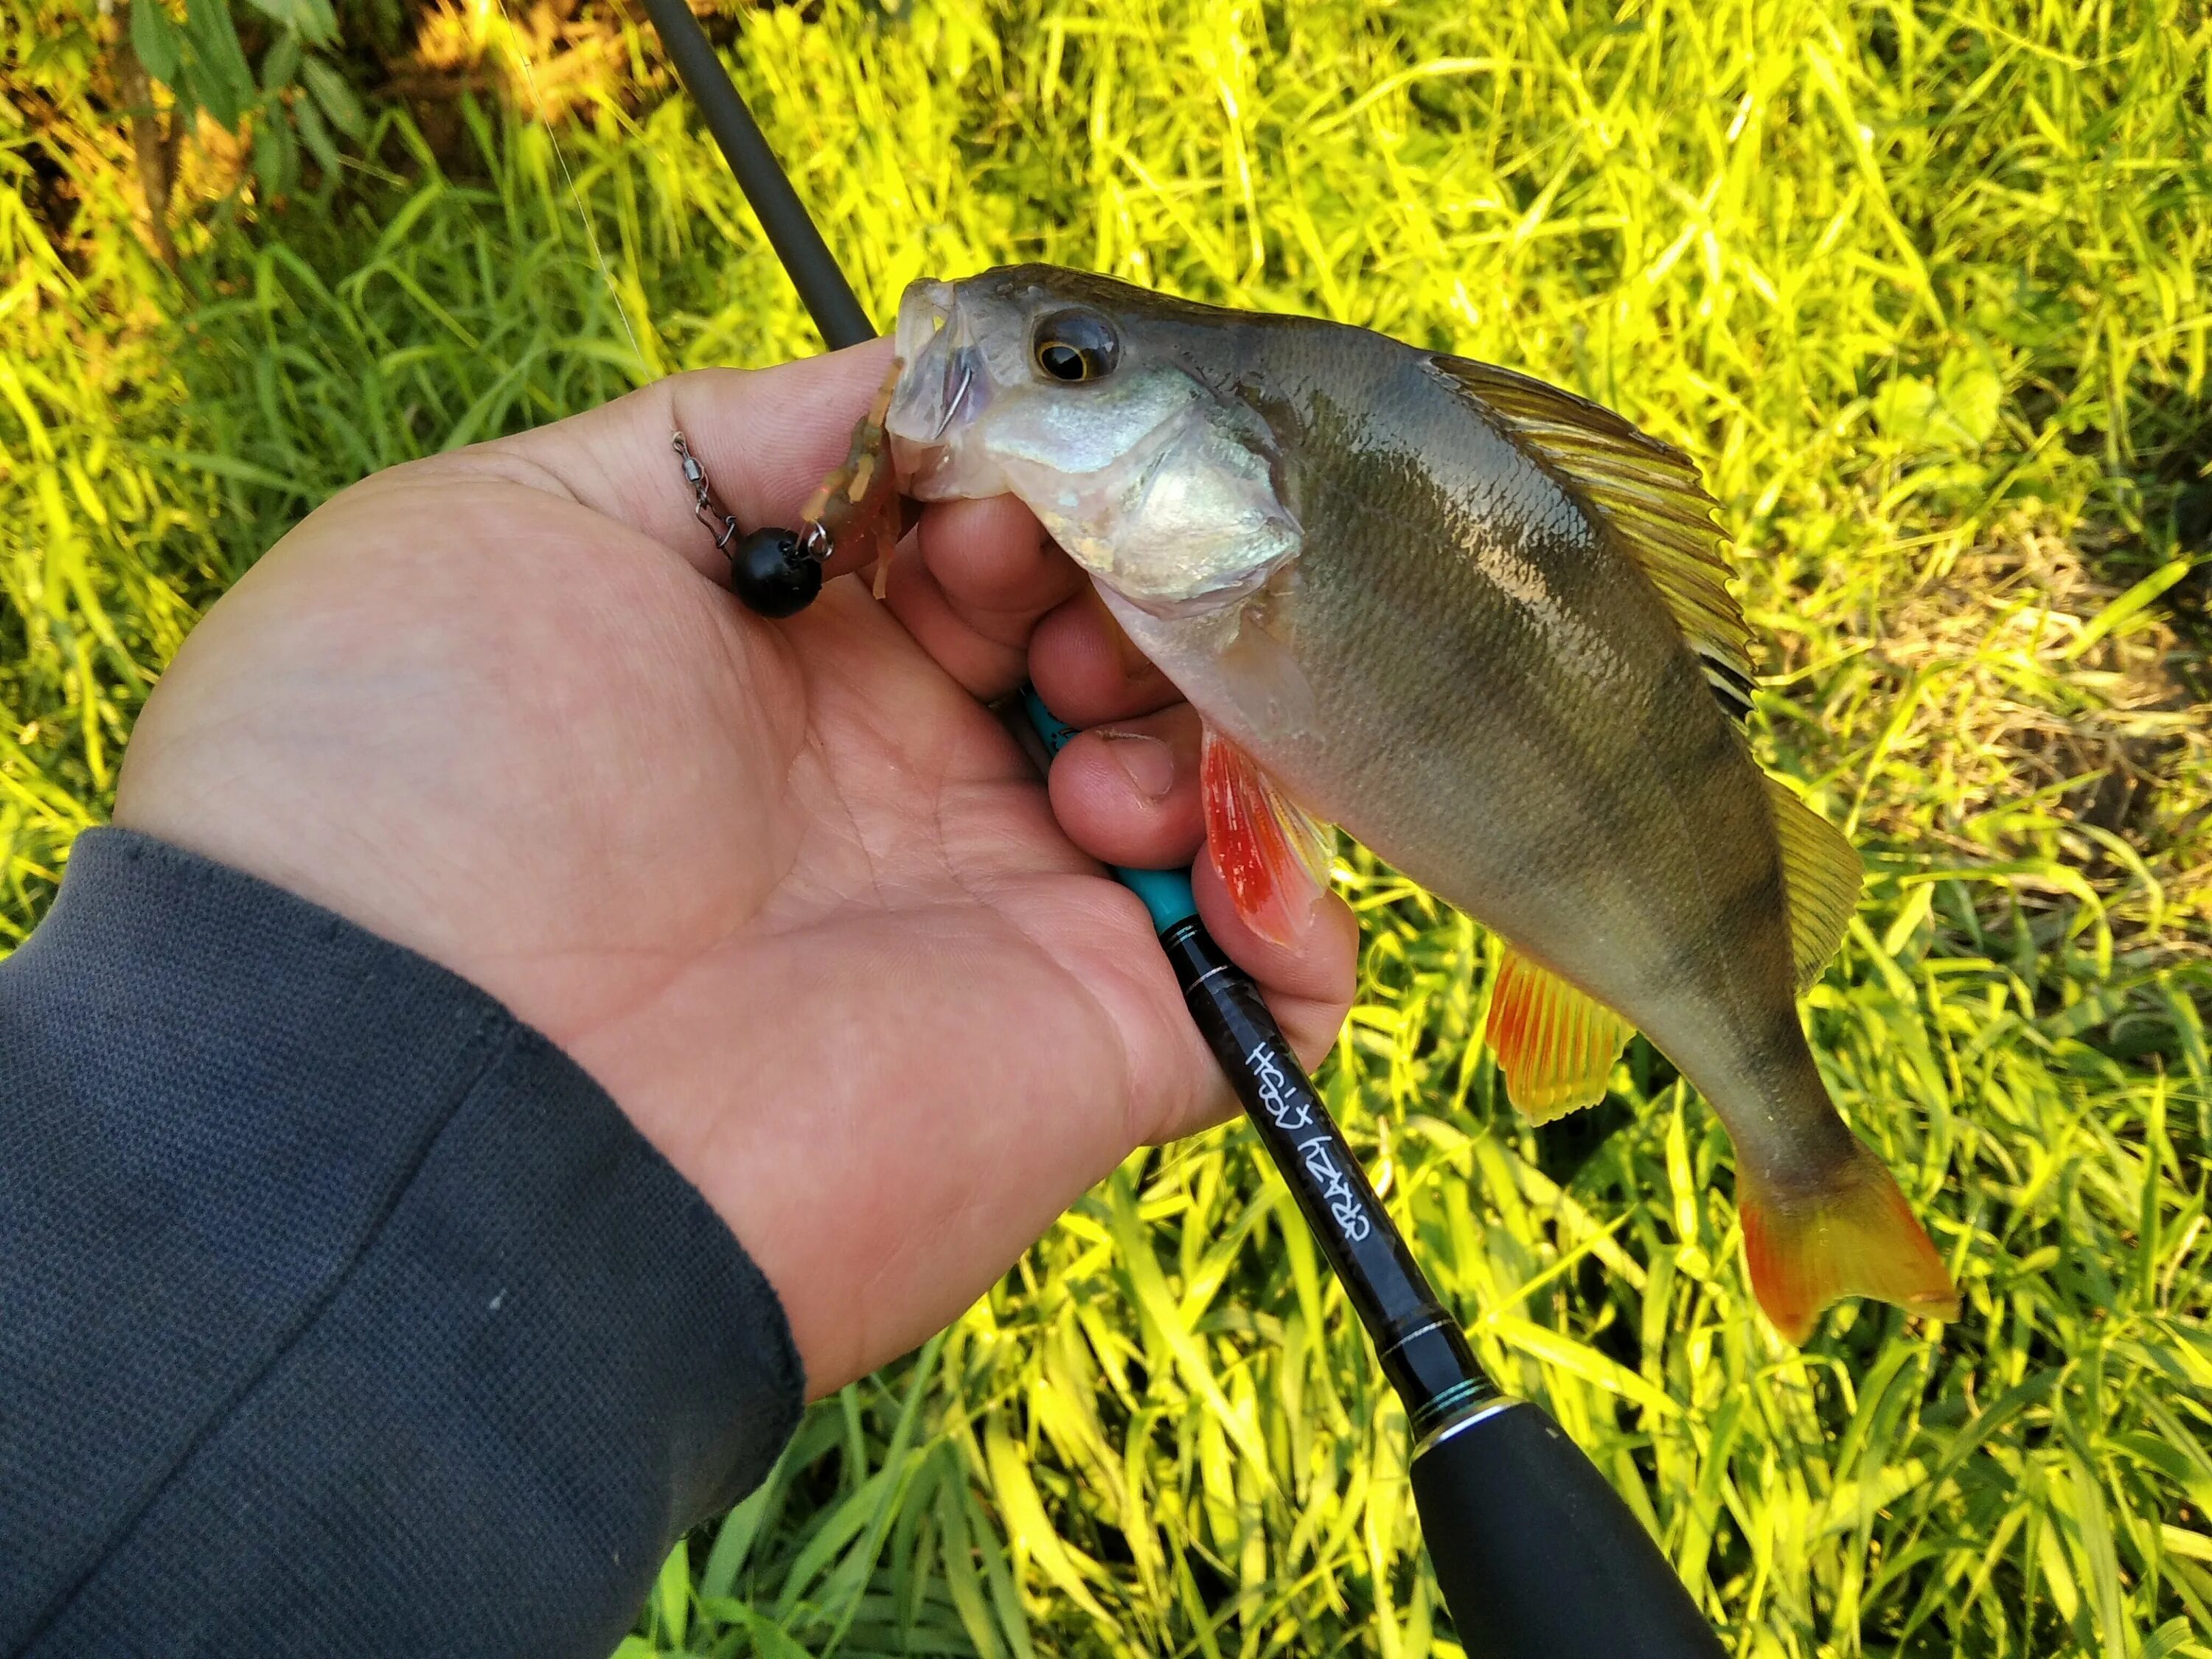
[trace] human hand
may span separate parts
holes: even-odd
[[[801,617],[772,624],[744,612],[682,484],[669,434],[680,427],[740,524],[793,523],[884,375],[890,348],[881,343],[765,371],[687,374],[553,426],[388,471],[346,490],[295,528],[208,614],[148,702],[121,769],[115,821],[260,876],[431,958],[483,988],[571,1054],[725,1218],[779,1292],[815,1396],[869,1371],[957,1316],[1071,1202],[1136,1146],[1198,1129],[1232,1105],[1137,902],[1094,864],[1182,865],[1200,850],[1196,717],[1150,665],[1131,659],[1081,575],[1011,500],[933,507],[893,562],[886,605],[858,580],[835,580]],[[1296,955],[1251,935],[1202,860],[1194,876],[1206,925],[1255,978],[1310,1064],[1329,1047],[1349,1003],[1356,927],[1332,898]],[[1018,747],[981,704],[1030,678],[1062,717],[1091,726],[1054,763],[1048,799]]]

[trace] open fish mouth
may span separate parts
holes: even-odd
[[[975,493],[968,481],[957,478],[960,441],[989,402],[991,382],[985,356],[963,310],[955,283],[920,280],[909,286],[902,299],[896,330],[896,350],[902,369],[886,420],[896,470],[906,493],[918,500],[938,500]]]

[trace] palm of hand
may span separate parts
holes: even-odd
[[[817,1392],[879,1364],[952,1317],[1073,1198],[1135,1145],[1194,1127],[1224,1102],[1139,906],[1063,834],[1024,755],[991,715],[861,586],[838,582],[803,617],[773,626],[750,617],[665,541],[574,499],[526,456],[471,452],[374,478],[315,514],[213,611],[179,657],[131,743],[117,819],[272,879],[441,963],[489,992],[570,1053],[731,1224],[781,1294]]]

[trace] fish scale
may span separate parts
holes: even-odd
[[[1726,587],[1711,503],[1686,459],[1600,407],[1528,379],[1328,321],[1205,307],[1084,274],[1029,265],[909,289],[899,319],[900,375],[886,426],[905,489],[922,500],[1012,492],[1090,574],[1124,629],[1205,718],[1208,846],[1234,902],[1256,931],[1291,944],[1327,878],[1310,816],[1339,823],[1402,871],[1504,936],[1510,949],[1489,1030],[1514,1102],[1540,1121],[1601,1097],[1619,1044],[1640,1028],[1712,1103],[1735,1141],[1747,1263],[1762,1304],[1784,1334],[1802,1340],[1827,1302],[1861,1293],[1946,1317],[1957,1310],[1950,1279],[1887,1171],[1837,1115],[1805,1039],[1795,994],[1838,942],[1860,878],[1849,844],[1758,769],[1735,720],[1747,683],[1747,627]]]
[[[1644,1000],[1617,976],[1649,959],[1620,935],[1651,905],[1638,864],[1665,864],[1696,850],[1656,836],[1650,803],[1664,798],[1662,769],[1644,762],[1674,729],[1714,732],[1723,724],[1680,650],[1666,647],[1655,599],[1642,627],[1620,627],[1620,611],[1648,597],[1607,574],[1589,542],[1574,547],[1549,514],[1524,507],[1545,481],[1530,479],[1520,501],[1499,488],[1479,508],[1460,508],[1440,464],[1359,511],[1317,514],[1301,556],[1301,615],[1294,649],[1312,657],[1311,678],[1346,690],[1334,711],[1344,733],[1330,760],[1346,783],[1313,777],[1310,803],[1373,846],[1389,846],[1399,867],[1517,941],[1549,939],[1553,965],[1572,968],[1561,956],[1590,958],[1581,976],[1620,1008]],[[1552,602],[1553,635],[1561,618],[1605,618],[1621,637],[1609,662],[1588,649],[1563,653],[1536,611],[1488,573],[1501,560],[1522,566]],[[1420,376],[1433,402],[1440,442],[1466,420],[1432,376]],[[1458,459],[1466,471],[1500,466],[1511,457],[1486,434]],[[1561,895],[1572,897],[1589,939],[1576,951],[1562,932]],[[1310,493],[1324,500],[1358,500],[1356,489],[1322,479]],[[1592,841],[1620,850],[1597,864],[1581,852]],[[1738,863],[1771,860],[1756,845],[1734,852]],[[1395,730],[1408,742],[1377,741]],[[1356,475],[1357,456],[1339,465]]]

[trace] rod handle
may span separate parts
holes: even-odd
[[[1654,1540],[1587,1456],[1543,1410],[1526,1401],[1513,1401],[1474,1413],[1443,1431],[1415,1452],[1411,1481],[1435,1573],[1468,1659],[1723,1659],[1726,1650]]]

